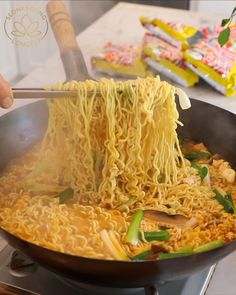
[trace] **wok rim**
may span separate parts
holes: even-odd
[[[221,246],[214,249],[213,249],[199,253],[193,253],[189,255],[167,259],[159,260],[160,259],[142,260],[131,260],[133,259],[127,260],[105,259],[101,259],[82,256],[76,255],[70,253],[58,251],[45,247],[24,239],[6,230],[0,226],[0,234],[1,236],[6,235],[10,236],[19,240],[24,243],[26,243],[38,248],[42,249],[46,251],[49,251],[55,254],[61,254],[68,257],[76,259],[79,259],[84,262],[90,262],[105,263],[110,264],[110,263],[131,264],[143,264],[155,262],[162,262],[167,260],[176,261],[183,260],[190,257],[198,257],[202,255],[203,254],[209,253],[213,253],[220,249],[222,249],[226,247],[230,247],[233,244],[235,244],[235,249],[233,252],[236,250],[236,239],[224,244]]]

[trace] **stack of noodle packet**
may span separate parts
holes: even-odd
[[[199,76],[186,66],[183,57],[184,51],[194,42],[199,39],[203,35],[193,27],[171,22],[167,22],[157,19],[149,19],[145,17],[141,17],[140,20],[142,25],[147,29],[147,33],[144,35],[143,46],[143,57],[152,70],[161,73],[173,81],[185,87],[190,87],[196,84],[199,80]]]
[[[141,55],[141,48],[135,46],[131,44],[115,44],[109,41],[103,48],[99,54],[91,58],[91,62],[93,70],[100,73],[105,74],[111,77],[117,78],[132,79],[132,78],[154,76],[153,73],[148,70],[148,66],[142,58]]]
[[[218,42],[218,37],[220,32],[223,28],[220,26],[216,26],[212,29],[208,28],[203,29],[204,33],[204,37],[200,39],[195,43],[191,45],[189,49],[184,52],[184,57],[186,61],[186,65],[193,71],[218,91],[227,96],[232,96],[236,95],[236,25],[232,25],[230,28],[230,35],[229,40],[222,48]]]

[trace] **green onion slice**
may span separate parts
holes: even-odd
[[[73,198],[74,194],[74,192],[72,188],[68,187],[68,188],[61,192],[57,195],[55,197],[59,198],[59,203],[62,204],[60,203],[65,203],[71,199]]]
[[[206,244],[204,244],[194,249],[193,252],[197,254],[198,253],[200,253],[212,250],[220,247],[224,245],[224,241],[220,239],[218,240],[217,240],[210,242]]]
[[[139,229],[141,221],[143,217],[143,212],[142,210],[138,210],[133,214],[132,219],[130,223],[126,237],[126,242],[130,243],[134,245],[137,245],[139,238]]]
[[[167,230],[164,230],[160,231],[156,231],[148,232],[144,232],[143,235],[139,232],[139,239],[142,240],[144,235],[144,239],[149,242],[152,241],[156,240],[161,241],[169,240],[170,236],[169,232]]]

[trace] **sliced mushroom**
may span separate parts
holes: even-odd
[[[155,259],[156,259],[156,258],[159,252],[160,253],[168,253],[168,251],[163,245],[159,245],[153,244],[151,246],[151,253],[150,258]]]
[[[178,215],[170,215],[164,212],[153,210],[145,210],[144,213],[144,218],[148,218],[154,220],[162,225],[164,225],[168,227],[172,227],[174,226],[183,228],[186,227],[190,227],[194,228],[197,224],[197,220],[195,217],[189,218],[186,217],[182,215],[176,214]]]

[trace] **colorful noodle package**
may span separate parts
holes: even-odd
[[[230,39],[228,43],[222,47],[218,44],[218,38],[219,34],[222,29],[220,26],[216,26],[213,30],[208,29],[204,39],[203,38],[193,45],[184,53],[184,57],[186,61],[186,65],[193,71],[197,74],[217,90],[227,96],[231,96],[236,95],[236,59],[235,34],[236,26],[231,27]]]
[[[197,75],[187,67],[185,66],[183,58],[183,51],[179,48],[177,48],[164,40],[160,38],[149,33],[146,33],[144,37],[143,48],[143,55],[148,65],[153,69],[159,73],[163,74],[170,79],[174,81],[182,86],[187,87],[193,86],[199,79]]]
[[[192,43],[196,42],[199,38],[201,38],[203,34],[195,28],[191,26],[188,25],[171,22],[166,22],[160,19],[155,18],[153,19],[148,19],[147,17],[141,16],[140,19],[142,25],[151,33],[160,37],[169,43],[178,48],[187,49]]]
[[[91,62],[94,69],[99,72],[104,73],[110,76],[116,77],[131,78],[151,76],[154,75],[148,71],[148,67],[146,63],[142,60],[141,55],[141,49],[129,44],[121,45],[115,45],[110,42],[105,45],[101,54],[97,56],[91,57]]]

